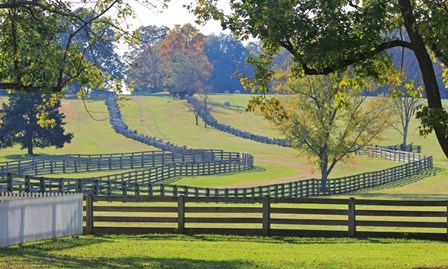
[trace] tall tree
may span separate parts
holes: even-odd
[[[213,66],[213,71],[209,80],[209,84],[215,92],[233,91],[238,90],[242,91],[243,89],[236,74],[239,73],[247,77],[253,77],[253,70],[252,66],[246,63],[246,59],[251,53],[249,49],[244,46],[242,42],[231,35],[221,34],[219,35],[212,35],[207,37],[207,42],[205,46],[205,52],[210,62]]]
[[[205,87],[205,83],[209,78],[213,68],[208,59],[204,51],[204,47],[206,43],[206,39],[204,35],[200,33],[198,29],[194,28],[191,24],[184,24],[183,26],[177,25],[169,32],[161,43],[160,48],[160,56],[162,60],[162,69],[164,72],[164,87],[172,94],[181,96],[194,93]]]
[[[110,73],[102,69],[101,63],[88,58],[88,51],[92,50],[101,39],[106,36],[105,28],[123,29],[122,24],[124,19],[133,14],[128,1],[120,0],[90,0],[80,3],[71,1],[51,0],[43,0],[33,1],[17,0],[0,3],[0,88],[27,91],[45,91],[60,92],[68,85],[76,82],[82,86],[93,88],[109,80]],[[115,35],[111,40],[116,41],[122,37],[132,43],[133,34],[121,29],[120,35]],[[148,0],[142,0],[145,4],[152,5]],[[84,8],[79,8],[82,4]]]
[[[301,79],[289,79],[279,88],[284,92],[290,92],[289,96],[283,95],[269,99],[259,96],[252,99],[249,108],[262,115],[276,126],[288,140],[290,145],[304,154],[312,164],[316,164],[321,173],[322,185],[322,190],[326,191],[327,179],[337,163],[348,159],[354,152],[368,144],[374,139],[389,125],[392,115],[390,103],[387,98],[383,97],[368,100],[368,97],[360,95],[363,85],[351,85],[347,75],[341,78],[324,76],[320,75]]]
[[[386,69],[394,67],[386,52],[388,48],[401,47],[411,50],[415,55],[419,66],[427,98],[428,105],[416,114],[421,121],[423,134],[434,130],[440,146],[448,158],[448,113],[443,107],[431,55],[436,56],[446,67],[448,63],[448,36],[445,31],[448,27],[448,1],[374,0],[361,1],[357,0],[331,1],[321,0],[300,0],[287,1],[253,0],[244,1],[230,0],[232,13],[228,14],[217,8],[217,0],[197,1],[193,10],[201,20],[218,19],[222,25],[241,37],[246,38],[250,36],[261,39],[266,54],[273,55],[280,46],[286,49],[292,54],[294,75],[313,75],[328,74],[338,70],[344,70],[350,65],[359,75],[372,76],[384,82],[388,81]],[[393,32],[397,29],[404,29],[410,41],[403,40]],[[268,66],[268,61],[259,61],[264,67]],[[262,73],[261,79],[267,79],[266,73]]]
[[[139,42],[133,46],[131,52],[124,54],[129,63],[126,73],[127,75],[126,83],[133,86],[135,92],[137,93],[147,91],[159,91],[163,90],[161,63],[159,52],[160,43],[165,37],[169,30],[169,28],[164,26],[145,26],[138,29],[140,42]]]
[[[61,149],[65,143],[70,143],[74,135],[70,133],[65,133],[64,122],[65,115],[59,112],[60,102],[51,94],[43,94],[36,92],[32,93],[14,93],[10,94],[8,103],[3,103],[0,112],[0,148],[10,147],[19,143],[24,150],[26,147],[28,155],[32,155],[35,147],[43,148],[53,146]],[[42,114],[42,118],[37,116]]]

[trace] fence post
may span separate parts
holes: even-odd
[[[90,194],[86,196],[86,234],[89,235],[93,234],[94,223],[93,218],[93,195]]]
[[[178,198],[178,227],[177,231],[182,234],[184,233],[185,225],[185,200],[184,196],[180,195]]]
[[[349,237],[354,238],[356,235],[356,221],[355,208],[356,210],[355,198],[351,197],[348,201],[348,229]]]
[[[265,236],[269,236],[270,232],[270,196],[265,196],[263,199],[263,207],[262,212],[263,210],[262,223],[262,235]]]
[[[25,190],[27,193],[31,192],[30,176],[28,175],[26,175],[25,178]]]
[[[13,190],[13,178],[12,173],[7,173],[7,192],[12,192]]]

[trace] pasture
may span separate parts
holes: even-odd
[[[445,242],[414,240],[376,239],[264,237],[205,235],[130,235],[82,236],[78,238],[65,238],[0,249],[0,268],[199,268],[439,268],[444,268],[448,263],[448,246]],[[305,159],[292,149],[258,143],[233,136],[202,125],[195,126],[193,114],[187,111],[184,101],[174,100],[164,94],[141,97],[128,97],[128,105],[121,109],[124,120],[131,129],[180,145],[197,148],[211,148],[250,153],[255,156],[255,170],[200,177],[178,177],[170,179],[168,183],[201,187],[226,187],[249,186],[316,177],[317,173],[309,169]],[[142,151],[155,149],[115,133],[106,118],[107,110],[102,100],[88,101],[88,108],[94,113],[96,120],[89,117],[80,100],[65,100],[62,109],[67,115],[67,130],[76,134],[73,142],[62,149],[45,149],[36,151],[40,154],[105,153]],[[418,123],[413,119],[408,141],[422,146],[425,154],[433,155],[435,168],[423,174],[406,178],[383,186],[350,194],[334,196],[337,198],[357,197],[355,198],[442,200],[448,199],[448,173],[445,169],[448,163],[444,157],[433,134],[426,138],[419,138],[417,130]],[[274,137],[281,137],[260,118],[246,112],[244,108],[248,95],[212,95],[211,100],[215,105],[213,116],[223,123],[258,134]],[[396,166],[400,164],[376,158],[355,157],[352,161],[338,166],[330,177],[338,177]],[[400,138],[391,127],[377,144],[391,145],[400,143]],[[19,148],[0,149],[0,160],[10,160],[22,157]],[[106,175],[106,171],[66,175],[70,177],[86,177]],[[232,103],[230,107],[221,105],[224,101]],[[118,212],[113,216],[125,216]],[[332,220],[331,216],[321,220]]]
[[[190,236],[178,235],[151,235],[121,236],[111,235],[109,236],[83,236],[78,239],[66,238],[27,244],[19,247],[12,247],[0,250],[0,268],[124,268],[193,268],[210,269],[261,268],[265,269],[278,268],[389,268],[444,268],[448,263],[448,244],[440,242],[384,239],[336,239],[273,237],[252,237],[205,235]]]

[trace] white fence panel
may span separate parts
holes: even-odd
[[[45,194],[41,195],[31,194],[0,194],[0,247],[4,247],[19,244],[45,239],[68,236],[82,235],[83,213],[83,198],[82,194],[65,194],[48,196]]]

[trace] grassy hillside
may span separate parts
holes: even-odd
[[[116,133],[112,128],[109,122],[107,108],[102,100],[94,101],[87,101],[87,107],[94,117],[94,119],[89,116],[84,107],[82,101],[78,100],[63,100],[61,110],[66,116],[66,131],[74,133],[74,137],[71,143],[66,145],[61,149],[57,149],[53,147],[43,149],[35,148],[35,154],[64,154],[71,153],[75,154],[82,153],[88,154],[101,153],[130,152],[137,151],[156,150],[154,148],[127,138]],[[0,149],[0,161],[24,157],[27,150],[21,150],[19,146],[11,148]],[[0,102],[7,101],[6,97],[0,100]]]
[[[429,199],[433,198],[442,199],[448,198],[448,161],[441,149],[434,134],[424,137],[419,136],[418,130],[419,122],[415,119],[411,120],[408,138],[408,142],[417,145],[422,145],[422,149],[423,153],[433,156],[434,160],[435,169],[423,177],[414,178],[408,179],[402,182],[395,183],[383,188],[369,191],[362,191],[359,195],[363,197],[395,197],[395,195],[400,195],[397,197],[410,198],[422,198]],[[272,131],[262,119],[247,112],[239,113],[238,110],[243,111],[250,97],[249,95],[221,95],[212,95],[211,100],[220,106],[211,114],[219,121],[226,124],[238,124],[238,128],[259,134],[267,134]],[[401,143],[402,138],[398,131],[391,127],[386,130],[382,135],[382,139],[379,143],[383,145],[393,145]],[[226,107],[221,105],[225,102],[229,102],[236,106]],[[448,106],[448,100],[444,100],[446,106]],[[247,124],[248,119],[251,121],[251,125]],[[259,120],[251,120],[251,118],[255,118]],[[258,133],[257,130],[264,130]],[[425,103],[424,99],[420,102]],[[360,166],[365,164],[358,163]]]
[[[250,153],[254,155],[256,164],[259,168],[247,173],[196,178],[183,178],[175,183],[199,186],[237,186],[241,184],[261,182],[266,184],[268,180],[289,181],[305,178],[318,177],[317,173],[310,171],[304,157],[299,155],[295,150],[272,145],[268,145],[244,139],[222,132],[210,127],[204,128],[202,122],[196,127],[193,114],[186,109],[185,101],[174,100],[167,95],[160,94],[151,96],[132,96],[128,99],[129,105],[121,109],[124,121],[128,124],[131,129],[135,129],[142,133],[154,136],[177,144],[195,148],[211,148]],[[342,164],[336,167],[331,177],[336,177],[382,169],[396,165],[394,163],[378,159],[374,160],[358,156],[355,163]],[[242,124],[246,123],[255,117],[249,115],[241,118],[236,115],[236,119]],[[263,126],[263,122],[259,121],[260,131],[268,128]]]

